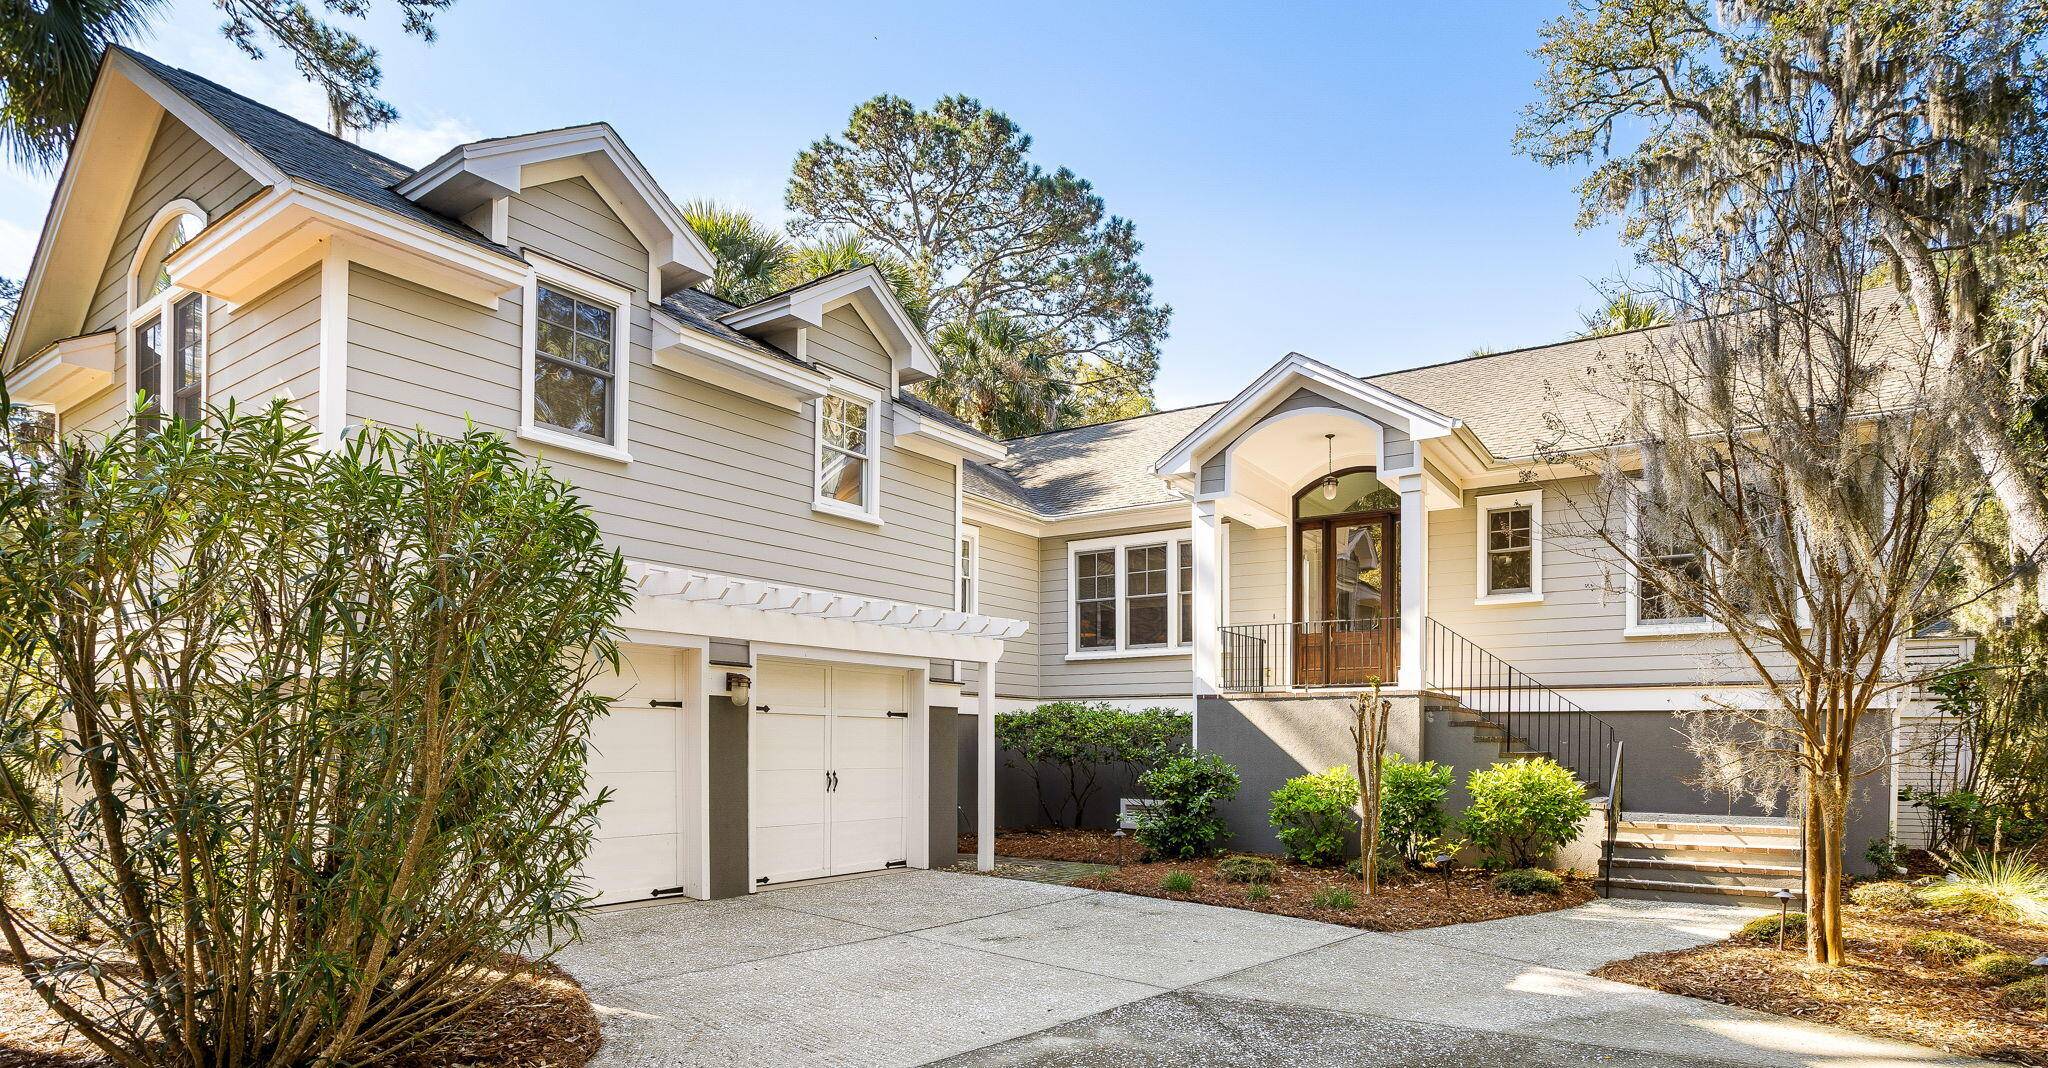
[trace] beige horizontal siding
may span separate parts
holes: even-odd
[[[1134,530],[1042,539],[1040,557],[1043,579],[1041,606],[1042,638],[1040,649],[1041,698],[1048,700],[1140,697],[1189,698],[1193,692],[1192,656],[1186,653],[1106,659],[1068,660],[1070,601],[1068,550],[1069,543],[1149,531]],[[1187,536],[1185,527],[1161,529],[1164,539]]]
[[[1232,625],[1286,622],[1289,603],[1287,561],[1288,531],[1283,527],[1261,529],[1234,522],[1228,526],[1229,548],[1228,622]]]
[[[1038,699],[1041,647],[1047,636],[1040,624],[1041,602],[1040,552],[1037,538],[991,524],[979,526],[981,579],[978,608],[982,614],[1022,620],[1031,625],[1023,636],[1006,642],[1003,658],[998,662],[997,696],[1031,700]],[[969,691],[979,692],[979,666],[968,667]]]
[[[215,303],[210,310],[207,391],[209,403],[224,404],[232,398],[245,409],[263,405],[276,396],[287,396],[308,415],[316,412],[319,381],[320,271],[316,266],[241,308]]]

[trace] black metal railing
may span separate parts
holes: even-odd
[[[1506,734],[1514,751],[1544,754],[1576,773],[1595,797],[1610,791],[1615,773],[1612,766],[1621,746],[1615,728],[1549,687],[1433,619],[1425,619],[1423,687],[1450,696]]]
[[[1612,867],[1619,830],[1623,815],[1623,795],[1624,789],[1623,764],[1624,742],[1617,738],[1613,745],[1613,756],[1608,784],[1603,840],[1600,861],[1600,882],[1602,897],[1611,896]]]
[[[1239,625],[1221,628],[1221,685],[1225,691],[1267,691],[1299,686],[1365,686],[1375,677],[1388,687],[1393,685],[1398,659],[1400,626],[1398,616]]]

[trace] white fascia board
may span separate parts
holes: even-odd
[[[329,246],[346,247],[349,260],[407,279],[490,310],[504,294],[523,286],[527,265],[319,187],[285,184],[252,199],[208,227],[165,261],[174,284],[232,303],[244,303],[324,258]]]
[[[456,217],[486,201],[515,194],[532,185],[544,184],[577,174],[594,179],[593,184],[650,251],[650,290],[658,297],[710,277],[716,267],[714,257],[649,171],[608,124],[598,123],[457,146],[395,187],[401,196]]]
[[[715,339],[679,324],[657,308],[650,317],[653,330],[652,360],[656,366],[740,394],[755,397],[792,411],[799,411],[804,403],[824,397],[829,390],[829,380],[825,374]]]
[[[1294,388],[1309,387],[1358,408],[1363,415],[1386,424],[1400,426],[1417,442],[1449,435],[1462,425],[1459,421],[1299,353],[1290,353],[1272,366],[1243,391],[1187,435],[1155,465],[1155,473],[1165,477],[1193,475],[1195,456],[1219,438],[1234,436],[1245,423],[1259,415],[1267,404],[1284,399]]]
[[[923,334],[897,300],[892,289],[876,267],[870,265],[807,284],[721,316],[720,321],[742,332],[792,320],[811,326],[822,326],[827,313],[851,302],[871,330],[886,344],[897,367],[898,385],[937,377],[938,362]]]
[[[168,112],[258,182],[272,186],[284,180],[279,170],[182,95],[166,85],[119,49],[108,49],[64,165],[27,273],[15,318],[0,357],[0,366],[15,366],[21,356],[82,329],[101,274],[143,166],[160,116]]]
[[[962,514],[963,521],[979,526],[993,526],[1037,538],[1044,537],[1044,520],[1038,514],[1017,508],[1006,503],[981,496],[969,491],[963,491]]]
[[[116,331],[109,330],[60,340],[49,345],[8,376],[7,386],[12,401],[48,405],[60,413],[97,393],[112,383],[116,364]]]
[[[1006,446],[953,426],[904,405],[893,405],[893,437],[895,445],[942,459],[967,458],[989,463],[998,462],[1009,455]]]

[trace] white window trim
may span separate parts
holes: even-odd
[[[1530,488],[1513,491],[1475,496],[1476,518],[1475,548],[1476,580],[1475,605],[1503,605],[1540,603],[1544,601],[1544,542],[1541,488]],[[1492,510],[1527,507],[1531,514],[1531,543],[1530,550],[1531,588],[1528,592],[1495,593],[1489,588],[1490,566],[1488,517]]]
[[[169,314],[177,302],[195,292],[174,284],[147,299],[141,299],[139,276],[145,257],[162,229],[182,216],[196,217],[201,231],[209,224],[209,216],[198,203],[181,197],[163,205],[141,232],[141,237],[131,257],[125,281],[125,319],[120,343],[126,355],[124,372],[127,404],[131,406],[144,385],[137,380],[136,328],[159,315],[163,319],[161,344],[166,351],[159,351],[158,381],[150,389],[160,422],[170,421],[174,375],[174,327]],[[211,314],[211,301],[203,294],[198,294],[200,319],[199,388],[202,411],[209,397]]]
[[[1192,656],[1192,641],[1184,642],[1179,634],[1179,604],[1178,558],[1180,542],[1188,542],[1192,552],[1193,534],[1192,526],[1068,542],[1067,555],[1066,611],[1068,638],[1066,661],[1103,660]],[[1128,561],[1127,548],[1163,544],[1167,547],[1167,608],[1168,640],[1165,645],[1128,647]],[[1114,550],[1117,644],[1114,649],[1083,650],[1079,645],[1078,616],[1074,608],[1079,554],[1107,549]]]
[[[630,461],[630,381],[631,377],[630,324],[634,293],[616,283],[528,251],[533,263],[523,282],[520,400],[518,437],[526,442],[624,463]],[[608,420],[611,440],[601,442],[581,435],[537,424],[534,417],[538,311],[538,287],[544,282],[553,288],[570,292],[593,302],[613,306],[613,392]]]
[[[1667,622],[1641,620],[1640,613],[1641,578],[1633,562],[1642,558],[1642,541],[1640,518],[1642,501],[1640,489],[1629,496],[1626,529],[1629,560],[1624,563],[1627,574],[1623,636],[1641,638],[1713,634],[1726,632],[1719,622],[1709,619],[1692,619]]]
[[[964,573],[956,573],[956,587],[964,582],[969,588],[972,596],[962,599],[966,602],[956,605],[957,610],[969,613],[979,613],[979,608],[983,574],[980,547],[980,527],[962,524],[958,541],[965,544],[967,550],[962,561],[956,564],[956,568],[964,568]]]
[[[825,495],[820,484],[825,454],[824,414],[825,406],[822,399],[813,403],[814,459],[811,482],[814,512],[845,518],[879,527],[884,525],[881,496],[881,425],[882,397],[880,392],[865,383],[839,375],[830,375],[828,390],[844,399],[864,405],[867,411],[866,431],[867,461],[863,469],[863,507],[852,506]]]

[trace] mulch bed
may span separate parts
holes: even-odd
[[[1281,860],[1268,897],[1258,901],[1246,898],[1246,884],[1231,882],[1216,874],[1217,858],[1167,863],[1135,863],[1141,848],[1128,837],[1117,839],[1099,830],[1032,829],[998,831],[997,854],[1004,857],[1092,862],[1119,866],[1115,872],[1080,879],[1072,885],[1144,896],[1190,901],[1322,921],[1374,931],[1397,932],[1541,913],[1581,905],[1597,896],[1590,879],[1566,879],[1563,891],[1556,895],[1514,896],[1492,889],[1487,873],[1467,870],[1448,875],[1422,873],[1382,884],[1380,896],[1365,899],[1358,879],[1339,870],[1313,868]],[[1354,909],[1318,909],[1311,901],[1320,890],[1338,886],[1351,892],[1358,902]],[[1160,883],[1169,872],[1185,872],[1195,878],[1194,890],[1182,894],[1163,890]],[[961,838],[960,852],[972,854],[974,836]]]
[[[1023,859],[1056,860],[1117,865],[1137,858],[1142,848],[1128,835],[1119,839],[1109,831],[1093,829],[1028,828],[1024,829],[998,829],[996,855]],[[958,850],[964,855],[974,855],[977,837],[970,834],[959,837]]]
[[[600,1046],[598,1017],[580,986],[565,972],[551,964],[530,965],[516,958],[507,958],[525,969],[466,1015],[454,1032],[431,1048],[372,1061],[373,1068],[509,1068],[583,1068]],[[20,976],[13,957],[0,950],[0,1068],[109,1068],[114,1064],[55,1017]]]
[[[2048,1065],[2048,1015],[2003,1009],[1995,1003],[1996,988],[1981,983],[1958,965],[1929,964],[1904,953],[1902,943],[1913,935],[1935,930],[1968,933],[2030,959],[2048,952],[2048,930],[1957,913],[1876,910],[1849,905],[1843,913],[1850,963],[1832,970],[1808,966],[1802,939],[1792,940],[1781,954],[1774,940],[1760,942],[1738,937],[1690,950],[1650,954],[1604,966],[1593,973],[1600,977],[1759,1011],[1826,1024],[1869,1035],[1932,1046],[1957,1053],[2029,1065]]]

